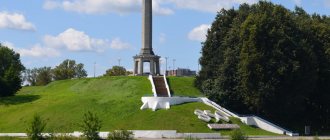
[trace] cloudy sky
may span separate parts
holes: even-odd
[[[106,69],[119,64],[131,71],[133,67],[133,61],[132,56],[138,54],[141,47],[141,8],[142,0],[23,0],[0,0],[0,42],[5,45],[12,48],[21,55],[22,62],[28,68],[47,66],[55,67],[65,59],[73,59],[80,63],[84,63],[90,77],[93,73],[94,62],[96,64],[96,75],[100,75],[104,74]],[[163,62],[165,57],[169,57],[168,62],[168,68],[173,69],[173,59],[175,59],[175,67],[188,68],[198,70],[198,58],[200,57],[201,43],[205,38],[205,33],[214,19],[217,11],[222,8],[226,9],[236,7],[242,3],[254,4],[259,0],[153,0],[154,21],[153,34],[153,42],[154,52],[162,57]],[[330,15],[330,0],[271,0],[272,2],[283,5],[287,8],[293,9],[295,5],[301,6],[309,13],[315,13]],[[161,69],[165,69],[164,63]]]

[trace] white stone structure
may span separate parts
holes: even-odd
[[[264,130],[274,133],[278,134],[282,134],[290,136],[296,136],[300,135],[297,133],[293,133],[293,132],[280,127],[280,126],[274,124],[257,116],[241,116],[230,111],[224,108],[212,101],[207,98],[201,98],[201,99],[203,103],[212,107],[217,110],[222,112],[222,114],[224,114],[229,117],[233,117],[238,118],[244,123],[251,126],[256,126]]]
[[[152,79],[152,76],[148,76],[152,86],[152,90],[154,94],[154,97],[142,97],[141,99],[143,103],[143,104],[140,109],[142,110],[145,109],[153,109],[151,110],[155,111],[158,109],[170,109],[170,106],[175,105],[191,102],[201,102],[215,109],[214,117],[215,117],[217,121],[222,120],[226,121],[227,122],[229,121],[229,117],[233,117],[238,118],[244,123],[248,125],[251,125],[256,126],[264,130],[278,134],[283,134],[291,136],[296,136],[300,134],[294,133],[278,126],[268,121],[256,116],[241,116],[228,110],[224,108],[212,101],[207,98],[203,97],[199,98],[181,97],[157,97],[157,92],[156,94],[155,86]],[[211,119],[204,116],[206,116],[211,112],[209,111],[203,111],[196,109],[193,113],[194,113],[200,117],[198,118],[207,122]],[[168,84],[166,80],[166,76],[164,74],[164,78],[167,89],[169,92],[169,88]]]
[[[201,102],[201,99],[199,98],[181,97],[142,97],[141,101],[142,99],[143,104],[140,109],[142,110],[145,109],[153,109],[151,110],[156,111],[158,109],[170,109],[171,104],[172,105],[176,105],[191,102]]]

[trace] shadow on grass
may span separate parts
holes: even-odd
[[[15,95],[17,96],[5,97],[1,97],[0,100],[0,105],[16,105],[26,103],[32,102],[36,100],[40,99],[40,95]]]

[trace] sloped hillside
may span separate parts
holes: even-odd
[[[201,103],[190,103],[177,106],[173,106],[170,110],[160,110],[153,112],[150,110],[141,110],[139,109],[142,104],[141,97],[145,95],[152,95],[150,83],[146,77],[103,77],[99,78],[95,78],[68,80],[54,82],[46,86],[40,87],[25,87],[15,96],[0,99],[0,132],[25,132],[27,126],[33,115],[37,113],[47,120],[47,132],[71,132],[80,130],[78,125],[81,121],[82,117],[85,112],[90,111],[97,113],[103,124],[102,131],[116,130],[120,129],[135,130],[177,130],[180,132],[213,132],[207,128],[205,123],[197,119],[193,112],[196,109],[206,109],[213,110],[213,109]],[[186,83],[190,85],[186,87],[190,92],[189,86],[193,88],[186,79],[171,78],[172,89],[175,93],[177,91],[184,92],[184,90],[180,90],[180,86],[173,86],[177,83],[183,84]],[[269,134],[266,132],[258,130],[252,132],[256,134]],[[199,95],[196,91],[193,95]]]

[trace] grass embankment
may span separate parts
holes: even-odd
[[[205,122],[200,121],[192,112],[196,109],[203,109],[214,110],[211,108],[201,103],[190,103],[177,106],[172,106],[170,110],[160,110],[153,112],[150,110],[141,110],[139,109],[142,104],[141,97],[147,94],[151,94],[151,87],[149,82],[146,77],[104,77],[100,78],[95,78],[68,80],[54,82],[46,86],[40,87],[25,87],[15,96],[0,99],[0,132],[25,132],[29,122],[36,113],[42,116],[47,122],[46,132],[70,132],[82,130],[78,126],[82,119],[83,114],[87,111],[91,111],[98,114],[103,124],[102,131],[106,131],[122,129],[131,130],[178,130],[178,132],[215,132],[208,129]],[[171,89],[176,93],[187,93],[186,95],[198,96],[199,92],[191,86],[193,78],[178,78],[170,77]],[[258,129],[247,133],[253,135],[263,135],[269,133]],[[248,126],[240,125],[243,128]]]
[[[203,96],[199,90],[194,86],[194,77],[168,77],[168,82],[170,86],[171,92],[174,96],[185,96],[198,97]]]

